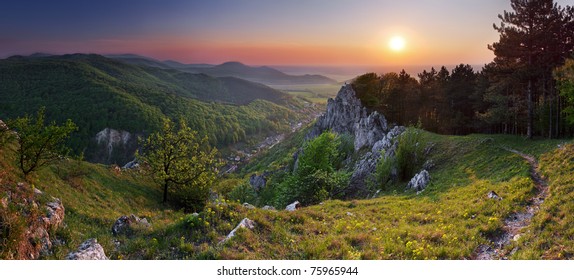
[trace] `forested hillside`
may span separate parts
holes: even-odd
[[[289,129],[289,122],[298,119],[293,110],[298,106],[288,95],[259,84],[232,78],[219,79],[200,74],[192,74],[171,70],[130,65],[97,55],[73,55],[38,57],[14,57],[0,61],[0,118],[6,119],[34,113],[41,107],[45,107],[48,120],[64,121],[69,118],[78,125],[79,131],[72,136],[71,145],[77,153],[85,152],[88,158],[95,153],[93,139],[97,133],[106,128],[126,131],[136,134],[146,134],[158,128],[163,117],[177,118],[184,117],[192,128],[209,137],[211,144],[220,146],[238,142],[253,134]]]

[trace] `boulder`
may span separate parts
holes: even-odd
[[[248,209],[256,209],[256,207],[248,203],[243,203],[243,207],[247,208]]]
[[[134,169],[139,168],[140,164],[137,161],[137,159],[135,159],[125,164],[122,168],[123,169]]]
[[[0,121],[0,132],[3,131],[7,131],[9,129],[7,125],[1,120]]]
[[[487,195],[488,198],[496,200],[502,200],[502,196],[501,198],[495,191],[490,191]]]
[[[427,186],[430,181],[430,175],[427,170],[423,170],[414,176],[410,181],[407,186],[407,190],[414,190],[418,192],[424,190]]]
[[[105,254],[103,247],[99,244],[95,238],[93,238],[86,241],[79,246],[77,250],[67,255],[66,258],[68,260],[108,260],[108,258]]]
[[[241,228],[245,228],[251,230],[255,228],[256,224],[254,221],[247,218],[244,218],[226,237],[225,239],[220,242],[221,243],[223,243],[230,239],[234,237],[238,229],[239,230]]]
[[[133,231],[134,226],[147,227],[151,226],[151,225],[147,220],[146,218],[141,218],[141,219],[133,214],[129,215],[131,216],[123,216],[117,219],[112,227],[112,232],[114,235],[123,234],[129,233],[132,229]]]
[[[290,211],[294,211],[302,207],[299,201],[296,201],[291,204],[287,206],[286,206],[285,210]]]
[[[265,206],[261,209],[266,210],[275,211],[276,209],[272,206],[267,205]]]

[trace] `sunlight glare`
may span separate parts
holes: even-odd
[[[405,39],[399,36],[396,36],[392,38],[391,39],[389,42],[389,46],[391,50],[396,51],[396,52],[401,51],[405,48],[406,44],[406,43]]]

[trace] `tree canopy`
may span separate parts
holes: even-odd
[[[25,176],[34,171],[57,160],[68,153],[69,149],[65,145],[65,140],[69,137],[72,132],[77,130],[77,126],[69,119],[61,126],[57,126],[55,122],[52,122],[48,125],[45,124],[45,109],[41,108],[37,113],[35,118],[28,115],[8,121],[8,126],[17,132],[18,148],[18,163],[21,170]]]
[[[199,137],[197,132],[188,127],[185,120],[181,119],[176,123],[168,119],[164,119],[161,131],[153,133],[143,142],[142,152],[138,154],[138,159],[146,165],[150,173],[163,188],[163,203],[168,202],[168,192],[173,196],[173,200],[188,209],[197,210],[202,208],[209,196],[211,187],[216,179],[219,162],[216,157],[217,149],[209,146],[208,137]]]

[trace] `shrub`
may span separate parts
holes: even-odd
[[[279,205],[285,205],[297,200],[303,204],[314,204],[339,195],[348,182],[349,174],[345,172],[337,171],[336,167],[340,166],[342,161],[341,152],[341,138],[332,132],[325,132],[316,138],[306,143],[300,156],[298,167],[291,176],[287,177],[279,186]]]
[[[398,175],[402,180],[409,180],[421,169],[425,159],[424,156],[424,145],[422,142],[422,135],[420,130],[414,127],[410,127],[398,137],[398,145],[396,155],[396,159]]]

